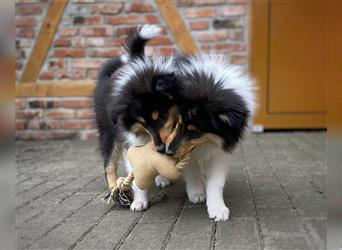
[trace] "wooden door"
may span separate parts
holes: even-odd
[[[325,0],[272,0],[268,1],[251,1],[250,6],[250,72],[256,79],[259,89],[259,111],[255,120],[255,124],[262,125],[265,129],[284,128],[321,128],[325,127],[326,106],[325,97],[325,10]]]

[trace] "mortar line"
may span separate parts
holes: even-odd
[[[41,185],[49,181],[47,178],[46,180],[44,180],[36,184],[35,184],[32,186],[28,188],[16,193],[16,197],[17,196],[28,191],[32,190],[32,189]]]
[[[25,179],[20,181],[16,183],[16,187],[17,186],[33,178],[32,176],[26,178]],[[17,180],[17,177],[16,178]]]
[[[212,226],[211,236],[210,239],[209,250],[215,250],[216,246],[217,234],[217,222],[214,220],[213,219]]]
[[[142,217],[146,212],[148,210],[143,210],[145,211],[141,211],[139,215],[130,226],[126,232],[120,239],[118,243],[114,245],[113,250],[117,250],[121,248],[121,247],[125,241],[129,236],[134,229],[136,225],[137,225]],[[150,201],[154,199],[159,193],[160,190],[159,190],[151,197]]]
[[[89,204],[94,201],[97,197],[101,195],[102,194],[96,194],[95,196],[91,198],[76,209],[72,210],[71,213],[62,219],[56,224],[48,230],[46,231],[37,238],[30,243],[25,247],[23,248],[27,249],[29,248],[35,243],[39,240],[43,239],[44,238],[52,231],[56,228],[63,224],[66,220],[75,214],[76,214],[82,209]]]
[[[91,227],[85,232],[69,247],[68,246],[68,250],[72,250],[73,249],[90,233],[106,218],[114,211],[115,211],[118,206],[116,205],[114,205],[114,206],[107,210]]]
[[[290,159],[292,163],[296,168],[309,182],[314,188],[316,192],[318,192],[326,201],[327,199],[325,192],[318,187],[314,182],[312,178],[305,173],[295,162],[292,158],[292,157],[287,154]],[[289,140],[288,140],[290,144],[294,145],[297,149],[299,149],[297,145],[291,141]],[[277,146],[278,148],[278,145]]]
[[[257,228],[259,240],[259,245],[261,249],[261,250],[265,249],[264,235],[263,234],[261,226],[260,217],[254,194],[253,189],[251,184],[250,175],[248,169],[247,162],[245,157],[245,153],[242,144],[241,146],[242,156],[244,163],[244,169],[247,175],[247,183],[249,191],[252,201],[255,213],[255,216],[257,224]]]
[[[43,193],[42,194],[35,197],[30,200],[29,200],[25,202],[19,206],[15,208],[15,212],[16,211],[36,200],[44,196],[50,192],[59,188],[67,184],[65,183],[61,183],[63,184],[60,184],[54,187]]]
[[[167,246],[170,240],[172,233],[174,230],[176,224],[178,220],[180,215],[184,209],[184,205],[185,205],[186,198],[182,198],[181,201],[181,203],[177,211],[177,212],[174,217],[173,223],[170,225],[166,235],[163,241],[163,243],[161,249],[166,249]]]
[[[301,215],[292,197],[287,191],[283,184],[281,182],[279,177],[278,177],[274,168],[270,163],[267,157],[265,157],[265,153],[260,144],[258,140],[255,140],[257,145],[258,145],[258,148],[260,148],[264,159],[267,163],[271,170],[272,174],[276,179],[285,195],[286,195],[291,207],[295,212],[299,220],[300,220],[304,230],[305,231],[308,238],[310,239],[309,244],[314,248],[317,246],[313,246],[312,243],[313,242],[319,243],[312,236],[307,224],[303,217]]]

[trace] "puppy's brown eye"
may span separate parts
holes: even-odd
[[[159,117],[159,112],[158,111],[154,111],[154,113],[153,111],[151,116],[154,121],[156,121]]]
[[[195,131],[198,129],[193,125],[191,124],[187,126],[187,130],[190,131]]]

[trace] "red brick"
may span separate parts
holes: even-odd
[[[68,79],[77,80],[81,80],[86,78],[86,71],[84,70],[60,70],[55,72],[55,76],[59,79]]]
[[[46,116],[50,118],[59,119],[63,119],[74,118],[74,111],[72,110],[52,110],[54,111],[50,111],[46,113]]]
[[[34,38],[35,37],[35,33],[36,33],[34,29],[32,28],[26,27],[24,27],[18,30],[20,31],[17,34],[18,38],[19,37]]]
[[[101,48],[99,49],[94,49],[90,51],[89,52],[89,56],[92,57],[104,57],[108,58],[116,56],[121,54],[121,50],[116,48],[111,48],[113,49],[107,48]]]
[[[16,121],[16,130],[23,130],[27,129],[27,122],[25,121]]]
[[[77,137],[77,133],[73,131],[49,131],[46,136],[47,136],[47,139],[54,140],[59,140],[72,139]]]
[[[208,32],[199,34],[198,39],[199,41],[204,42],[214,42],[226,40],[229,36],[229,34],[225,31],[217,31],[215,32]]]
[[[109,16],[107,19],[107,23],[110,24],[114,25],[125,24],[135,24],[139,23],[139,16],[133,15],[126,15],[124,16]]]
[[[78,29],[74,27],[60,27],[59,30],[59,35],[63,37],[67,37],[74,36],[78,34]]]
[[[40,73],[39,79],[46,80],[52,80],[54,77],[54,72],[48,71],[44,71]]]
[[[246,63],[247,59],[246,61],[246,56],[242,55],[231,55],[230,58],[230,62],[233,64],[242,64]]]
[[[87,130],[83,131],[80,131],[80,138],[81,140],[96,139],[98,138],[98,134],[97,130]]]
[[[113,35],[113,31],[112,27],[82,27],[80,30],[80,35],[85,36],[94,36],[98,37],[99,36],[111,36]]]
[[[93,104],[92,100],[90,99],[68,99],[66,100],[62,100],[61,103],[61,107],[68,108],[91,108]]]
[[[208,53],[211,48],[211,46],[206,44],[204,45],[202,45],[200,46],[201,50],[202,51],[207,53],[207,51]]]
[[[90,109],[86,109],[82,110],[76,110],[76,116],[75,116],[76,118],[87,119],[91,119],[95,117],[94,111]]]
[[[148,47],[146,53],[148,55],[153,55],[168,56],[173,55],[177,53],[177,50],[174,48],[164,47],[158,48],[160,47]]]
[[[19,6],[17,5],[15,9],[15,13],[17,16],[20,15],[28,15],[39,14],[43,12],[43,10],[42,6],[34,4],[28,4],[30,5],[25,5]]]
[[[22,48],[29,48],[33,46],[33,42],[34,42],[32,39],[22,38],[19,40],[19,47]]]
[[[60,129],[61,127],[60,122],[55,120],[39,120],[35,119],[30,121],[29,120],[28,128],[34,130],[55,129]]]
[[[16,98],[15,101],[15,105],[16,109],[24,109],[26,106],[26,100],[24,99],[20,99]]]
[[[91,7],[91,13],[94,14],[115,14],[120,13],[123,8],[123,4],[121,3],[107,3],[103,4],[93,4]]]
[[[102,23],[102,17],[100,16],[88,16],[84,17],[84,24],[89,25],[97,25]]]
[[[221,16],[231,16],[244,15],[245,13],[245,7],[241,5],[235,5],[230,6],[227,6],[220,8],[219,12]]]
[[[39,110],[17,110],[16,113],[16,118],[23,119],[30,119],[34,118],[42,116],[41,115],[41,111]]]
[[[55,49],[54,52],[53,56],[56,57],[65,57],[80,58],[85,57],[86,53],[87,52],[83,49]]]
[[[97,1],[95,0],[73,0],[74,3],[94,3]]]
[[[38,20],[39,18],[35,16],[17,16],[16,19],[16,26],[34,26],[38,24]]]
[[[98,70],[88,70],[87,75],[88,78],[96,80],[94,79],[97,79],[98,75]]]
[[[65,38],[59,38],[55,40],[55,47],[69,47],[70,45],[70,40]]]
[[[214,17],[216,14],[216,9],[211,7],[205,7],[201,8],[189,8],[185,10],[185,16],[189,18],[206,17]]]
[[[193,30],[201,30],[208,29],[209,27],[209,22],[204,20],[201,20],[197,21],[191,21],[190,24],[190,29]]]
[[[85,38],[81,37],[77,37],[73,42],[75,47],[101,47],[105,45],[106,44],[106,40],[104,38],[98,37],[89,37]]]
[[[144,15],[146,16],[142,16],[140,22],[141,23],[146,24],[144,23],[153,24],[159,24],[160,22],[158,17],[154,15]]]
[[[126,5],[126,12],[130,13],[132,12],[137,13],[150,12],[154,12],[154,9],[152,5],[148,3],[131,3]]]
[[[24,130],[26,131],[17,131],[15,137],[20,140],[42,140],[46,139],[46,132],[44,131],[30,131]]]
[[[168,37],[164,36],[159,36],[154,38],[147,44],[150,45],[172,45],[173,43]]]
[[[67,121],[63,122],[62,127],[65,129],[89,129],[94,128],[93,120],[79,120],[75,121]]]
[[[132,27],[119,27],[118,29],[117,27],[116,34],[117,36],[121,36],[129,34],[132,29],[133,31]]]
[[[35,109],[40,108],[45,109],[58,108],[59,106],[59,100],[41,100],[37,99],[39,100],[28,100],[28,107],[32,109]]]
[[[63,59],[51,59],[48,64],[50,69],[52,70],[53,68],[53,70],[58,69],[62,69],[66,67],[66,61]]]
[[[84,60],[73,60],[71,63],[72,68],[84,69],[87,68],[99,68],[101,65],[102,64],[102,60],[92,59],[86,59]]]
[[[231,39],[233,40],[237,40],[242,41],[244,37],[244,31],[242,30],[235,30],[232,32],[232,36]]]
[[[121,47],[123,45],[124,41],[122,38],[110,38],[106,40],[106,46],[119,46]]]
[[[226,44],[215,44],[214,46],[214,50],[216,51],[223,52],[227,52],[244,51],[245,49],[245,48],[244,44],[240,43],[233,44],[229,43],[224,43]]]

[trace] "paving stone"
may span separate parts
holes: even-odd
[[[257,224],[255,219],[250,219],[246,220],[233,220],[220,223],[217,224],[216,238],[215,245],[215,249],[260,249],[259,238],[258,240]]]
[[[208,218],[208,215],[205,207],[191,207],[189,208],[184,208],[177,221],[174,229],[168,242],[166,249],[208,249],[210,244],[211,235],[212,229],[212,225],[213,221]]]
[[[87,235],[86,235],[84,239],[78,243],[75,249],[112,249],[116,246],[129,230],[131,226],[137,219],[141,214],[137,212],[132,212],[128,209],[116,209],[107,215],[105,219]]]
[[[132,212],[127,209],[112,208],[104,203],[103,196],[107,188],[104,180],[102,162],[97,150],[97,141],[37,141],[17,142],[16,154],[17,164],[16,190],[17,194],[16,227],[17,249],[66,249],[70,248],[83,249],[113,249],[117,247],[127,249],[159,249],[165,247],[171,249],[257,249],[265,245],[265,249],[325,249],[326,237],[325,227],[326,219],[326,178],[325,133],[320,132],[280,133],[249,134],[234,152],[230,164],[231,168],[227,183],[224,188],[224,199],[230,210],[230,221],[215,223],[208,217],[206,204],[192,204],[187,197],[183,179],[164,189],[152,187],[150,193],[153,197],[148,210],[143,212]],[[120,167],[119,174],[125,174],[124,168]]]

